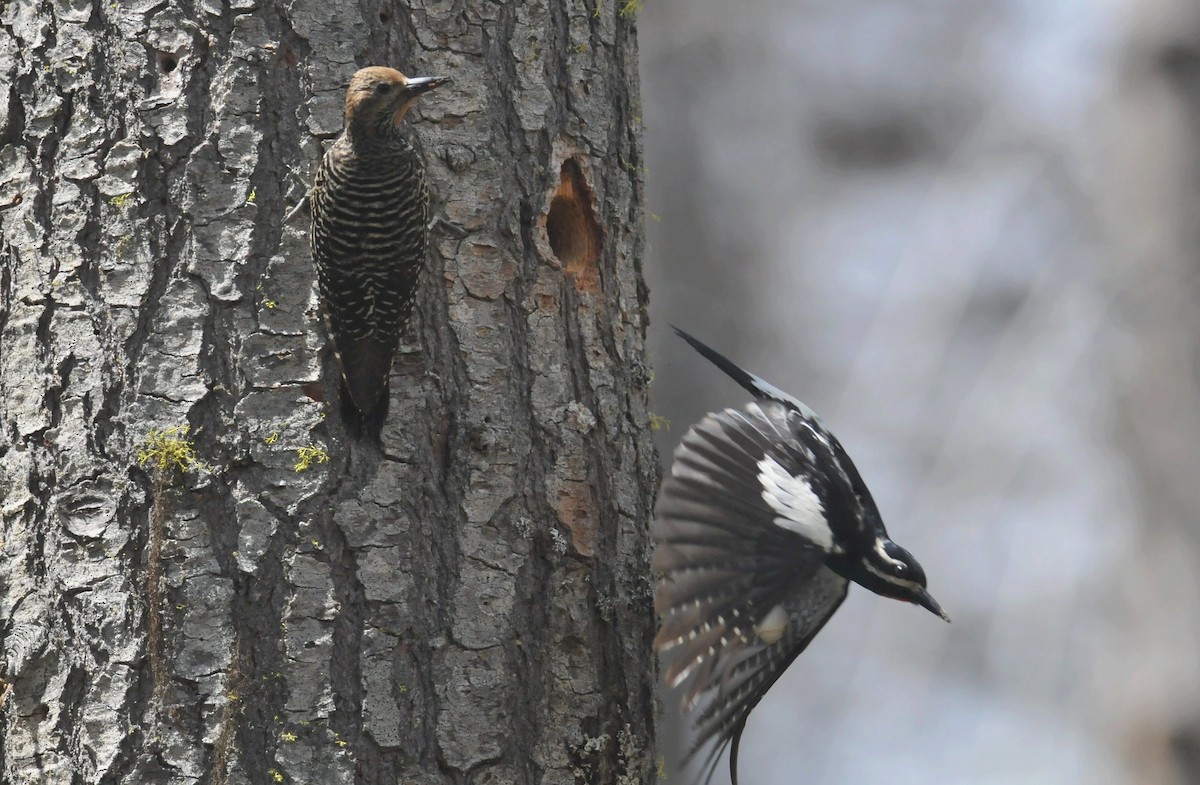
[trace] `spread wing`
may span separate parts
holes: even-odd
[[[820,469],[824,446],[799,412],[781,402],[763,401],[708,416],[687,432],[676,452],[674,464],[662,487],[656,510],[654,567],[663,574],[656,591],[656,607],[662,619],[654,645],[669,663],[664,677],[670,687],[684,686],[683,711],[693,711],[698,736],[688,758],[712,741],[711,764],[732,742],[731,771],[735,785],[737,744],[748,715],[792,661],[799,655],[845,598],[848,582],[824,566],[825,556],[836,547],[828,521],[827,505],[833,502]]]

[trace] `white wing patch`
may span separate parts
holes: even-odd
[[[775,605],[755,627],[755,631],[762,644],[771,645],[779,641],[787,631],[790,621],[786,612],[782,605]]]
[[[767,454],[757,465],[763,498],[776,514],[775,524],[800,535],[827,552],[833,550],[833,538],[820,501],[805,478],[792,475],[771,456]]]

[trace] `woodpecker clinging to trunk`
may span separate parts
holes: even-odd
[[[731,744],[730,776],[737,785],[737,751],[748,714],[843,602],[850,580],[882,595],[915,603],[949,620],[927,590],[924,571],[910,554],[890,540],[868,489],[839,442],[805,405],[677,329],[680,336],[757,398],[743,408],[708,415],[685,434],[659,494],[656,510],[654,567],[661,575],[655,603],[662,620],[654,647],[671,659],[664,678],[672,688],[687,683],[682,702],[685,713],[704,703],[694,718],[698,736],[689,757],[712,741],[708,780],[724,747]]]
[[[312,218],[310,244],[321,296],[342,378],[341,409],[350,431],[377,441],[387,412],[389,374],[401,331],[408,324],[419,276],[427,254],[429,200],[422,159],[399,131],[400,124],[415,98],[449,80],[436,77],[410,78],[391,68],[369,67],[354,73],[346,93],[344,130],[325,155],[316,173],[311,194]]]

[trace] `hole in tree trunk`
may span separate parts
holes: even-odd
[[[600,281],[598,265],[601,247],[602,232],[592,207],[593,195],[577,162],[568,158],[562,165],[560,172],[560,184],[551,201],[545,224],[551,249],[566,270],[574,279],[579,289],[591,292],[600,291]]]

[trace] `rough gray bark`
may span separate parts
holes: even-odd
[[[21,201],[0,214],[0,623],[2,650],[0,781],[51,783],[235,783],[648,782],[653,778],[653,678],[646,528],[658,465],[647,428],[641,160],[634,18],[625,2],[324,1],[158,2],[0,4],[0,202]],[[343,87],[356,67],[372,63],[455,79],[417,107],[408,125],[428,163],[435,221],[417,321],[395,365],[383,455],[349,446],[322,391],[337,389],[315,303],[304,219],[282,225],[323,148],[340,127]],[[156,472],[146,446],[149,433],[186,425],[200,466]],[[162,604],[151,603],[155,548],[161,547]],[[310,446],[329,456],[298,472],[298,450]],[[147,640],[157,620],[163,640]]]

